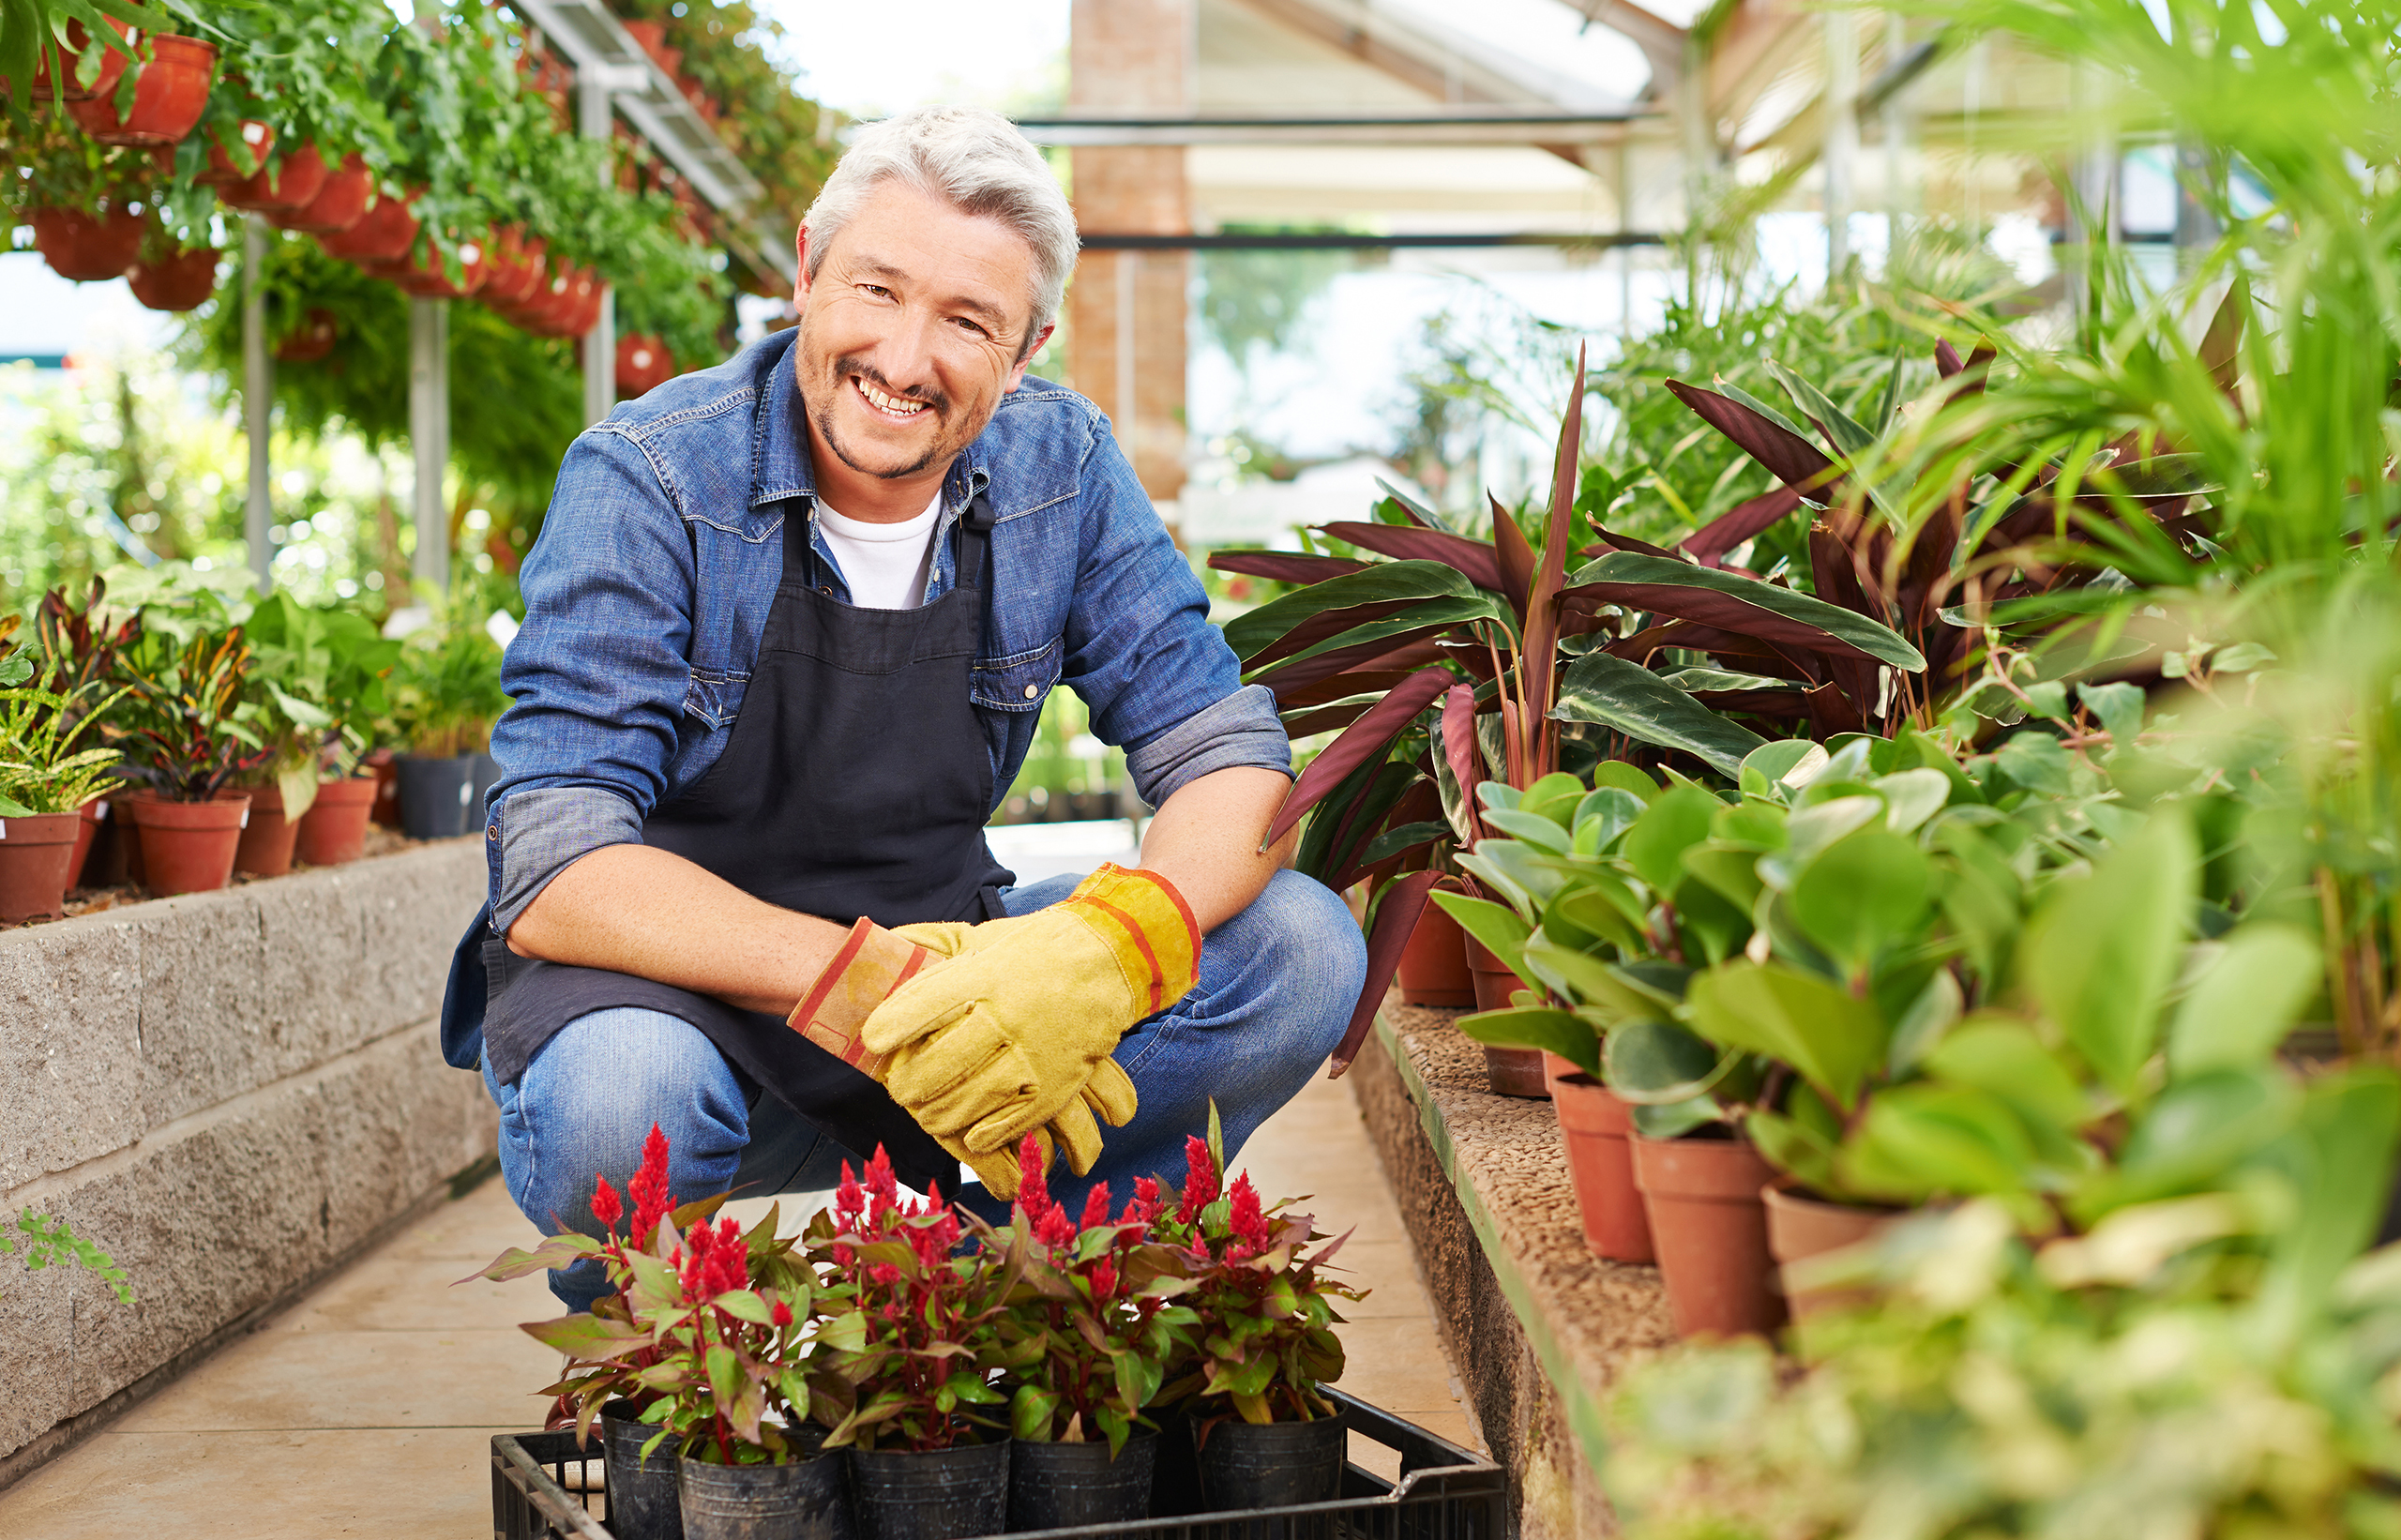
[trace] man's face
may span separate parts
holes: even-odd
[[[1001,399],[1024,374],[1034,264],[1027,241],[996,220],[967,215],[898,181],[885,181],[835,237],[814,279],[806,276],[808,231],[798,236],[804,274],[793,298],[801,316],[795,357],[801,392],[818,433],[846,466],[865,476],[895,480],[944,468],[986,428]]]

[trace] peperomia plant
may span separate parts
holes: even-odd
[[[1152,1232],[1164,1209],[1158,1183],[1139,1177],[1127,1206],[1112,1219],[1107,1183],[1093,1187],[1080,1218],[1054,1201],[1048,1193],[1040,1147],[1031,1135],[1019,1151],[1020,1180],[1008,1229],[998,1231],[976,1226],[987,1255],[1012,1258],[1018,1281],[998,1323],[1012,1437],[1040,1442],[1108,1442],[1113,1455],[1148,1424],[1141,1414],[1160,1393],[1170,1366],[1190,1351],[1200,1318],[1177,1297],[1192,1289]]]

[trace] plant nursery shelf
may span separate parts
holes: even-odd
[[[1450,1357],[1492,1457],[1508,1470],[1524,1540],[1559,1540],[1616,1532],[1595,1475],[1604,1452],[1601,1403],[1620,1374],[1675,1341],[1656,1268],[1599,1260],[1587,1252],[1551,1103],[1489,1094],[1482,1047],[1451,1026],[1457,1011],[1399,1005],[1397,994],[1378,1017],[1374,1040],[1348,1074],[1414,1246]]]

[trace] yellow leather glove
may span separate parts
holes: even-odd
[[[973,926],[935,923],[885,929],[862,917],[788,1017],[788,1025],[831,1054],[881,1082],[885,1079],[886,1057],[867,1049],[859,1032],[870,1012],[897,988],[961,949],[953,932],[973,931]],[[945,1151],[975,1170],[987,1189],[1001,1199],[1014,1198],[1020,1178],[1014,1150],[976,1151],[956,1136],[933,1135]],[[1090,1112],[1079,1102],[1082,1125],[1067,1140],[1078,1175],[1088,1171],[1100,1148]],[[1052,1130],[1037,1130],[1046,1169],[1055,1155]],[[1125,1081],[1126,1111],[1112,1120],[1120,1125],[1130,1114],[1132,1087]],[[922,944],[912,937],[922,932],[936,944]],[[1105,1099],[1095,1103],[1106,1111],[1116,1104]]]
[[[866,1049],[883,1058],[883,1081],[894,1099],[936,1138],[959,1138],[973,1154],[1006,1154],[1029,1132],[1052,1127],[1079,1173],[1088,1171],[1101,1146],[1095,1116],[1121,1126],[1138,1108],[1134,1087],[1110,1055],[1127,1028],[1176,1002],[1196,984],[1201,935],[1189,909],[1170,883],[1155,873],[1104,865],[1060,903],[1030,914],[967,926],[904,928],[924,941],[957,955],[898,985],[870,1012],[860,1034]]]

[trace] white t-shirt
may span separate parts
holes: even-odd
[[[898,523],[868,523],[841,515],[820,498],[815,506],[821,530],[850,589],[852,604],[862,609],[904,610],[921,606],[928,583],[932,534],[942,507],[939,491],[922,514]]]

